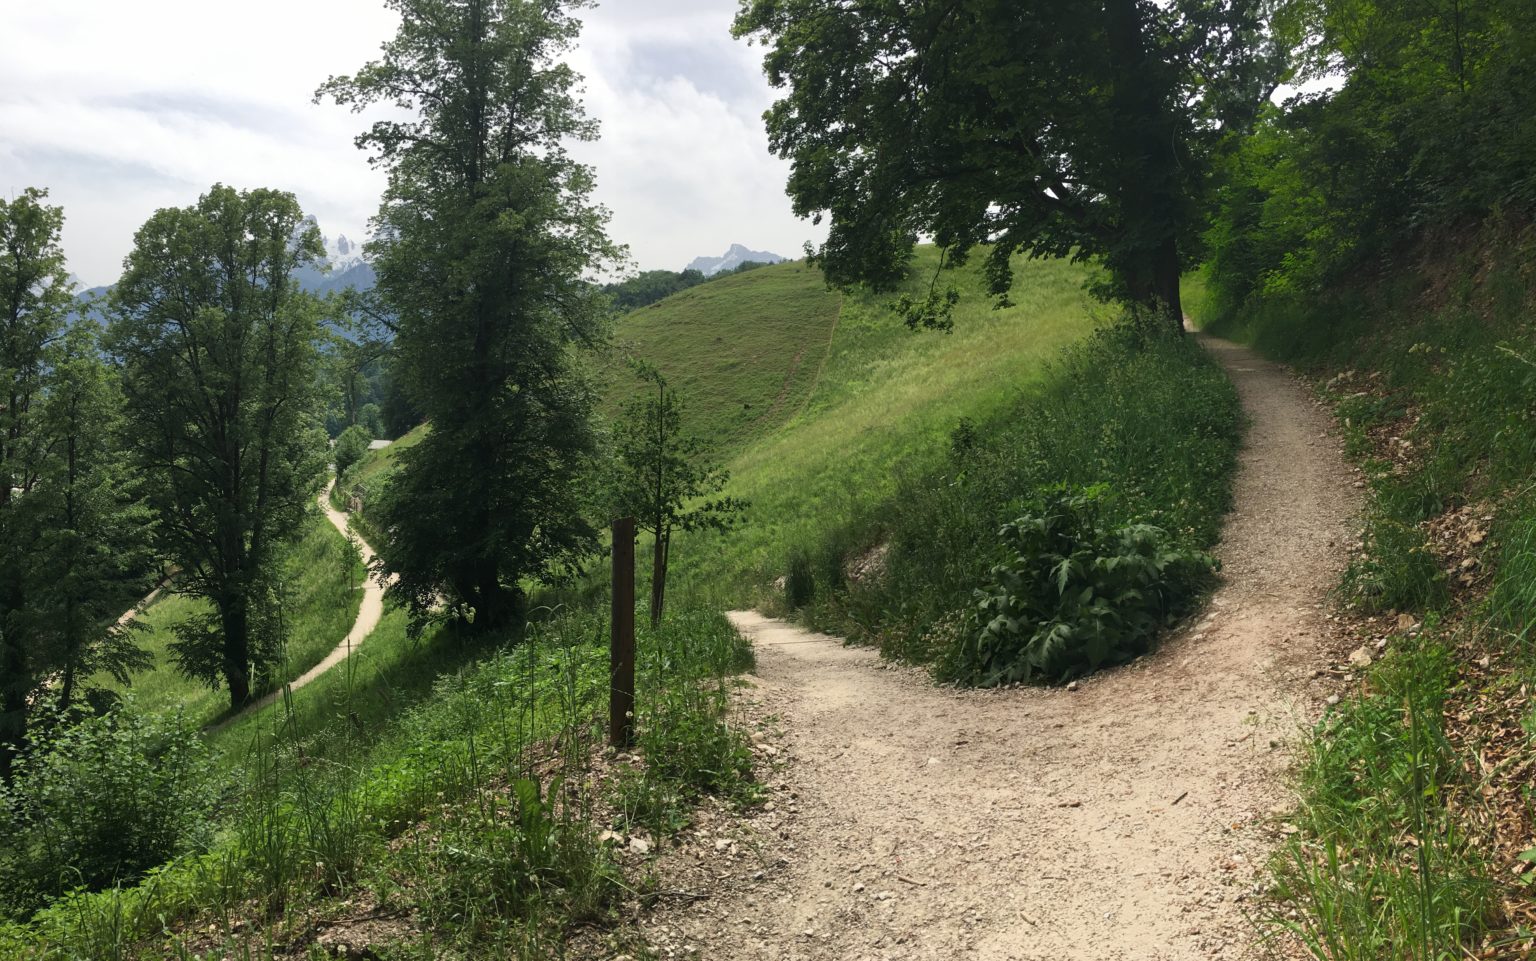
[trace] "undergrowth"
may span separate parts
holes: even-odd
[[[751,662],[750,648],[720,614],[683,610],[639,638],[637,725],[641,742],[634,760],[602,761],[601,745],[608,684],[607,625],[592,613],[558,613],[531,625],[519,641],[438,678],[430,694],[371,728],[350,711],[302,712],[291,698],[258,725],[241,729],[244,741],[213,837],[204,848],[150,870],[139,883],[64,895],[30,918],[0,926],[0,956],[42,959],[187,956],[271,956],[271,945],[302,944],[311,921],[332,900],[366,898],[411,919],[407,941],[431,957],[553,957],[572,925],[611,924],[636,883],[630,866],[601,835],[604,824],[628,830],[626,785],[638,782],[672,801],[656,810],[673,829],[685,822],[690,803],[707,794],[748,805],[756,799],[745,739],[728,713],[732,679]],[[660,817],[646,828],[664,838]]]
[[[1070,678],[1105,663],[1114,663],[1147,649],[1158,627],[1187,604],[1203,585],[1199,553],[1215,543],[1229,499],[1242,422],[1237,394],[1215,363],[1190,338],[1175,338],[1126,323],[1103,329],[1046,366],[1038,387],[985,421],[962,421],[954,427],[942,466],[902,477],[895,495],[868,519],[833,529],[789,559],[784,602],[816,627],[879,647],[888,657],[940,665],[940,675],[975,683]],[[1052,571],[1039,570],[1025,598],[1021,582],[999,607],[997,564],[1018,570],[1017,531],[1035,522],[1050,490],[1095,490],[1092,524],[1067,533]],[[1008,635],[1072,634],[1071,651],[1064,657],[1020,656],[1030,645],[981,638],[1003,607],[1015,622]],[[859,571],[860,558],[870,558],[872,571]]]

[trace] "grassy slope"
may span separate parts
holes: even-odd
[[[790,552],[815,541],[827,530],[861,522],[895,491],[900,474],[920,472],[945,455],[949,434],[963,417],[981,421],[1011,404],[1037,379],[1046,361],[1094,327],[1094,306],[1082,288],[1086,270],[1060,261],[1020,261],[1011,309],[993,310],[977,268],[966,268],[950,276],[963,295],[951,334],[909,332],[885,306],[888,296],[859,294],[846,297],[822,373],[804,406],[781,428],[766,434],[728,460],[733,479],[727,492],[753,502],[745,527],[728,535],[681,537],[675,542],[673,568],[677,584],[723,605],[758,601],[772,581],[784,572]],[[931,248],[921,249],[911,285],[914,291],[926,286],[936,255]]]
[[[288,610],[290,638],[282,678],[292,679],[317,663],[348,633],[361,603],[361,592],[353,588],[361,582],[362,570],[354,551],[323,515],[313,511],[302,539],[295,545],[284,564],[284,582],[290,593]],[[205,724],[215,719],[228,708],[228,694],[187,678],[177,671],[169,646],[177,624],[210,608],[205,600],[176,595],[163,595],[138,618],[145,628],[136,638],[153,656],[152,669],[134,676],[129,689],[138,707],[151,713],[181,709],[193,724]],[[92,682],[111,689],[120,687],[108,676],[97,676]]]
[[[616,356],[612,358],[604,406],[614,414],[632,392],[636,382],[627,372],[624,359],[633,355],[657,367],[688,405],[686,428],[725,450],[736,450],[768,434],[798,412],[815,387],[839,313],[841,296],[826,289],[820,273],[801,262],[790,262],[708,282],[622,317],[614,334]]]
[[[820,274],[799,262],[790,262],[708,282],[618,318],[602,378],[602,412],[614,417],[639,383],[630,371],[629,358],[638,358],[660,369],[687,404],[685,429],[714,443],[722,451],[734,451],[771,432],[802,409],[821,369],[839,316],[841,296],[828,290]],[[366,491],[392,472],[400,453],[421,441],[428,427],[415,428],[388,447],[367,452],[333,497],[333,504],[344,509],[344,494],[359,486]]]

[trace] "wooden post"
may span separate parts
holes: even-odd
[[[630,748],[634,738],[635,671],[635,543],[636,523],[634,517],[614,520],[612,527],[612,591],[610,669],[610,745],[619,750]]]

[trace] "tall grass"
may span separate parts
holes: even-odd
[[[428,942],[473,955],[533,956],[560,943],[571,924],[607,921],[630,881],[599,836],[598,812],[623,806],[594,774],[607,691],[606,625],[591,613],[563,612],[531,625],[517,643],[489,652],[483,647],[429,684],[431,692],[398,697],[385,693],[428,663],[446,667],[452,656],[427,647],[454,648],[459,639],[443,631],[422,642],[369,646],[375,663],[335,672],[238,727],[221,732],[218,744],[234,755],[234,784],[218,839],[207,852],[174,860],[134,887],[69,895],[38,914],[27,927],[0,928],[0,945],[17,944],[17,957],[68,958],[89,944],[95,956],[145,958],[203,950],[211,920],[225,950],[238,953],[303,937],[303,919],[328,899],[366,896],[408,906]],[[715,793],[750,803],[750,764],[723,767],[709,759],[746,757],[746,741],[727,716],[729,678],[750,662],[750,650],[720,614],[684,610],[655,632],[641,631],[638,722],[645,759],[627,778],[648,781],[671,797],[686,800]],[[231,921],[257,922],[234,935]]]
[[[943,660],[957,641],[963,612],[970,609],[991,568],[1008,554],[999,528],[1035,507],[1050,489],[1101,486],[1105,493],[1096,509],[1107,529],[1140,522],[1161,528],[1178,549],[1203,551],[1216,540],[1227,505],[1241,427],[1240,406],[1234,390],[1216,364],[1190,340],[1142,335],[1128,328],[1113,328],[1072,347],[1041,367],[1038,388],[983,421],[959,421],[938,448],[939,464],[899,474],[896,490],[875,512],[821,533],[791,568],[788,600],[817,625],[881,647],[886,654],[920,662]],[[884,545],[883,575],[851,579],[849,561],[876,544]]]
[[[1299,773],[1300,805],[1296,820],[1301,832],[1274,857],[1275,898],[1270,919],[1276,930],[1292,933],[1315,957],[1332,961],[1364,961],[1388,957],[1425,961],[1471,956],[1482,933],[1499,915],[1498,897],[1476,837],[1469,837],[1454,807],[1477,796],[1465,789],[1456,752],[1446,738],[1442,720],[1446,691],[1454,676],[1450,652],[1438,642],[1399,640],[1399,646],[1371,671],[1368,689],[1325,717],[1309,744]]]

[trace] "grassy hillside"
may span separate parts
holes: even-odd
[[[825,532],[867,521],[869,513],[891,496],[903,475],[918,473],[944,458],[950,433],[962,419],[984,420],[1010,405],[1037,383],[1045,366],[1063,347],[1093,330],[1104,311],[1082,289],[1086,269],[1062,261],[1021,261],[1010,309],[994,310],[978,268],[967,268],[950,275],[963,294],[952,333],[911,332],[886,308],[890,296],[863,292],[845,297],[820,376],[799,410],[779,429],[758,438],[726,461],[734,479],[726,492],[752,502],[745,527],[727,536],[707,535],[679,539],[674,546],[674,570],[680,584],[726,605],[758,601],[776,578],[785,573],[794,549],[818,542]],[[910,286],[914,292],[928,283],[937,256],[931,248],[921,248]],[[745,284],[771,271],[762,269],[739,278]]]
[[[614,334],[615,355],[610,358],[604,407],[614,413],[635,389],[635,379],[626,368],[626,357],[639,358],[658,368],[688,405],[687,429],[709,440],[722,450],[734,451],[767,434],[798,413],[815,388],[838,322],[842,297],[828,290],[820,273],[801,262],[790,262],[710,281],[621,317]]]

